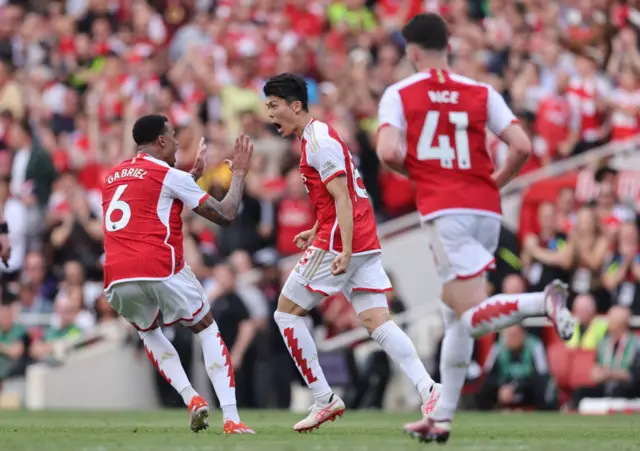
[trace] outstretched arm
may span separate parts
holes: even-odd
[[[185,205],[209,221],[225,226],[230,224],[236,217],[242,200],[244,188],[244,181],[251,159],[253,148],[250,138],[241,133],[236,140],[233,161],[227,161],[233,174],[229,190],[223,200],[219,201],[205,194],[194,181],[195,175],[201,174],[206,168],[205,156],[207,147],[201,138],[197,164],[191,174],[180,171],[173,170],[173,174],[181,173],[178,177],[182,178],[181,188],[176,190],[175,196],[182,200]]]

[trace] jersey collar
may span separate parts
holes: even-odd
[[[163,166],[170,167],[167,163],[154,157],[151,155],[145,152],[138,152],[134,158],[135,159],[143,159],[152,161]]]

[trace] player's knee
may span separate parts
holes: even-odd
[[[282,295],[279,296],[276,314],[279,312],[302,317],[307,315],[308,311],[288,298]]]
[[[443,286],[442,297],[444,302],[460,317],[466,311],[478,305],[486,299],[487,295],[486,291],[487,287],[483,276],[479,276],[474,278],[465,280],[459,279],[454,280],[447,283]]]
[[[208,312],[199,322],[193,325],[188,327],[193,333],[197,334],[203,331],[208,329],[215,322],[211,313],[212,312]]]
[[[359,317],[363,326],[367,329],[369,335],[372,335],[375,330],[386,322],[391,320],[391,314],[387,308],[377,307],[379,308],[372,308],[359,313]]]
[[[301,316],[289,313],[279,311],[275,311],[273,315],[274,320],[278,326],[282,329],[290,326],[296,322],[303,319]]]

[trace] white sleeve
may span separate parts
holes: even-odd
[[[517,119],[506,103],[503,97],[492,87],[488,85],[488,98],[487,102],[488,114],[488,118],[487,125],[490,131],[498,137],[500,137],[502,133],[508,126],[517,121]]]
[[[164,185],[171,196],[182,201],[185,206],[190,209],[193,209],[200,205],[209,196],[195,182],[189,173],[174,168],[170,168],[164,180]]]
[[[0,272],[11,273],[22,269],[26,252],[27,244],[27,238],[26,234],[27,226],[27,209],[21,202],[11,197],[5,204],[4,209],[4,214],[9,227],[9,238],[12,249],[11,255],[8,261],[8,268],[0,264]]]
[[[569,103],[570,118],[569,123],[569,128],[571,132],[577,132],[580,130],[582,121],[581,117],[580,104],[580,99],[574,94],[570,92],[566,95]]]
[[[393,87],[388,87],[383,94],[380,100],[378,112],[378,127],[380,128],[386,125],[390,125],[403,131],[403,133],[406,129],[406,121],[404,117],[402,102],[400,96],[399,91]]]
[[[334,178],[340,175],[346,174],[345,157],[343,149],[340,143],[331,137],[322,137],[314,143],[311,141],[308,142],[306,155],[308,164],[318,171],[322,180],[325,184]]]

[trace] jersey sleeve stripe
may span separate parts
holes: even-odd
[[[311,124],[310,133],[310,140],[313,144],[312,146],[314,151],[319,151],[321,148],[316,132],[316,127],[312,126],[315,124]]]
[[[209,199],[210,195],[208,193],[204,193],[201,199],[199,200],[198,205],[199,206],[200,206]]]
[[[377,129],[377,133],[378,133],[383,129],[387,127],[391,127],[393,125],[385,121],[385,123],[380,124]]]
[[[332,180],[339,176],[346,175],[346,171],[344,170],[340,170],[330,176],[326,179],[325,179],[323,183],[326,185],[327,184]]]

